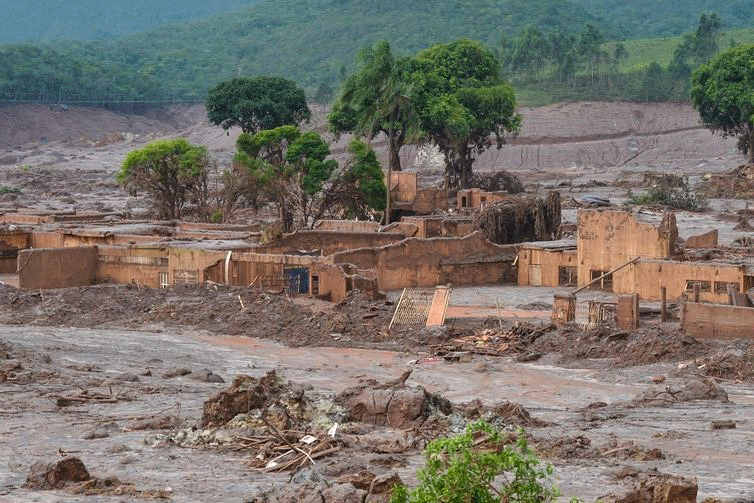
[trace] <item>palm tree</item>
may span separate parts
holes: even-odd
[[[345,81],[340,96],[334,106],[330,118],[331,127],[337,132],[349,130],[360,136],[365,136],[369,142],[382,131],[388,138],[387,198],[385,224],[390,223],[391,204],[390,197],[391,174],[393,170],[401,171],[399,152],[404,143],[419,136],[419,124],[413,101],[410,97],[410,85],[405,77],[404,61],[395,59],[391,52],[389,43],[383,40],[364,50],[358,55],[358,70]]]

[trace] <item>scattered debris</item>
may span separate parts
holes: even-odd
[[[507,331],[492,328],[484,329],[473,334],[455,339],[435,349],[433,353],[441,357],[462,352],[498,356],[513,352],[521,352],[544,334],[556,328],[554,325],[548,324],[541,327],[526,323],[516,323]]]
[[[728,173],[716,174],[709,174],[704,176],[705,181],[701,184],[701,189],[707,197],[714,198],[721,198],[730,199],[734,198],[743,199],[750,199],[754,198],[754,165],[748,164],[737,167]]]
[[[124,388],[113,393],[111,388],[110,393],[103,393],[95,391],[90,391],[85,389],[72,393],[64,395],[55,395],[47,397],[54,400],[55,404],[59,407],[65,407],[89,403],[116,403],[120,401],[132,401],[133,397],[123,392]]]

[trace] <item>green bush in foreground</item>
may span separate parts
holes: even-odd
[[[425,450],[426,466],[416,474],[420,482],[418,487],[409,490],[404,486],[395,486],[389,503],[542,503],[555,501],[560,495],[559,490],[548,480],[552,473],[552,465],[541,465],[521,434],[515,444],[503,446],[500,432],[485,421],[480,420],[469,424],[465,433],[456,436],[439,438],[430,443]],[[476,432],[487,434],[492,450],[474,445]]]

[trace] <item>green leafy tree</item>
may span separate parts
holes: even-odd
[[[727,136],[738,136],[738,149],[745,154],[749,163],[754,163],[754,45],[743,45],[727,50],[719,55],[707,65],[703,65],[693,73],[691,93],[692,101],[702,120],[712,131]]]
[[[351,157],[350,161],[344,168],[332,189],[333,201],[344,209],[346,215],[362,219],[370,219],[373,215],[373,211],[384,211],[386,207],[386,187],[384,182],[383,173],[375,152],[370,146],[358,139],[353,139],[348,146],[348,151]]]
[[[191,197],[198,198],[206,185],[207,174],[210,162],[205,148],[192,145],[184,139],[156,141],[127,154],[116,177],[117,181],[135,196],[140,189],[149,195],[158,214],[162,218],[172,219],[181,217],[184,206]]]
[[[520,31],[515,40],[512,62],[514,71],[527,73],[530,79],[533,79],[540,74],[550,53],[550,47],[542,32],[533,26],[526,26]]]
[[[708,62],[719,51],[719,44],[718,40],[721,27],[720,21],[716,14],[707,15],[701,14],[695,33],[689,33],[685,34],[675,50],[673,59],[668,67],[670,74],[677,78],[688,78],[695,67]]]
[[[505,142],[504,133],[517,133],[520,127],[521,116],[515,113],[516,100],[513,88],[500,77],[499,63],[492,53],[476,41],[462,39],[451,43],[436,45],[417,54],[413,61],[412,79],[414,83],[412,94],[417,107],[421,126],[427,140],[435,144],[443,154],[446,162],[446,185],[468,187],[471,178],[474,156],[491,147],[493,134],[499,149]]]
[[[605,41],[603,35],[597,27],[590,23],[585,24],[579,37],[578,46],[578,52],[580,56],[586,64],[593,80],[598,71],[601,63],[605,58],[605,54],[602,49],[602,45]]]
[[[289,125],[267,130],[263,130],[253,135],[242,133],[237,140],[238,153],[234,160],[247,171],[250,180],[257,185],[257,189],[263,192],[277,204],[285,232],[290,232],[294,226],[294,216],[298,213],[302,227],[310,224],[317,197],[337,166],[337,161],[327,158],[330,153],[327,143],[315,132],[301,133],[298,127]]]
[[[328,120],[331,131],[338,135],[344,133],[353,133],[371,140],[381,133],[385,134],[388,140],[389,162],[388,170],[401,171],[399,152],[403,145],[418,134],[415,110],[409,95],[410,87],[406,73],[405,60],[395,60],[388,42],[383,40],[361,51],[357,58],[357,69],[344,81],[340,94],[328,116]]]
[[[205,102],[209,119],[212,124],[219,125],[226,129],[236,126],[240,127],[244,133],[253,133],[286,125],[293,125],[309,120],[311,114],[307,105],[305,93],[295,82],[281,77],[271,77],[262,76],[253,78],[241,77],[222,82],[209,91]]]
[[[645,101],[650,102],[660,102],[667,99],[667,92],[665,84],[665,72],[659,64],[654,61],[647,66],[642,83],[642,96]]]
[[[528,446],[522,433],[515,445],[504,445],[500,432],[482,420],[468,424],[466,433],[452,437],[442,437],[430,443],[425,450],[426,466],[416,474],[420,485],[411,491],[401,486],[394,488],[389,503],[505,503],[544,503],[556,501],[560,493],[548,480],[552,473],[551,465],[542,466]],[[481,449],[474,446],[477,435],[486,434],[493,449]],[[496,482],[497,477],[505,472],[504,482]]]
[[[548,55],[551,63],[554,69],[554,75],[557,80],[562,83],[568,83],[575,75],[578,68],[578,58],[576,50],[576,37],[571,34],[566,34],[560,31],[548,35],[548,43],[550,51]]]

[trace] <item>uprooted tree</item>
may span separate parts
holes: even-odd
[[[306,101],[305,92],[293,81],[280,77],[259,76],[251,78],[241,77],[222,82],[208,92],[205,104],[210,122],[226,129],[236,126],[240,127],[244,133],[255,133],[261,130],[270,129],[285,125],[296,124],[310,119],[311,114]]]
[[[148,194],[159,217],[170,219],[180,218],[186,203],[192,199],[200,204],[206,195],[207,177],[210,160],[204,147],[194,146],[184,139],[156,141],[128,153],[116,177],[118,183],[126,188],[129,193],[136,196],[140,190]]]
[[[738,149],[746,155],[748,163],[754,164],[754,45],[743,45],[723,52],[708,64],[700,67],[693,73],[691,95],[694,106],[698,111],[702,120],[713,132],[717,132],[725,136],[738,136]]]
[[[300,133],[299,127],[288,125],[268,130],[263,130],[253,135],[242,133],[237,140],[238,152],[234,160],[235,168],[245,173],[245,180],[255,185],[244,190],[248,193],[265,196],[277,205],[284,232],[293,231],[295,215],[299,217],[299,228],[311,225],[324,183],[329,180],[337,165],[335,160],[327,159],[330,153],[327,143],[315,132]]]

